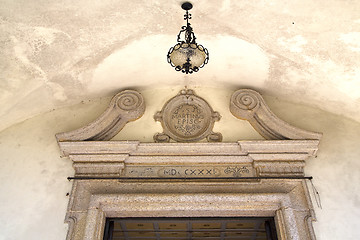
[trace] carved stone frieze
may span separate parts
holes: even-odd
[[[214,112],[208,103],[203,99],[198,96],[190,89],[184,89],[176,96],[171,99],[166,103],[161,111],[155,114],[154,119],[161,122],[164,133],[157,133],[154,137],[155,142],[168,142],[172,139],[178,142],[192,142],[207,138],[208,141],[219,142],[223,139],[221,133],[217,133],[211,132],[215,121],[219,121],[221,116],[218,112]]]
[[[105,177],[180,178],[232,178],[274,176],[293,177],[304,176],[305,159],[316,154],[319,140],[286,140],[284,141],[240,141],[236,143],[141,143],[137,141],[111,141],[101,142],[97,141],[79,142],[59,142],[62,153],[73,161],[75,170],[75,176]]]
[[[141,117],[145,111],[145,103],[143,98],[140,93],[132,90],[126,90],[119,93],[113,97],[108,107],[102,115],[94,121],[83,127],[69,132],[55,134],[58,142],[69,141],[90,141],[103,140],[103,141],[112,139],[115,135],[119,133],[126,123],[133,121]]]
[[[233,115],[238,118],[248,120],[255,130],[266,139],[277,139],[281,140],[292,139],[320,139],[322,135],[321,133],[312,132],[297,128],[287,123],[280,119],[273,113],[271,111],[260,94],[254,90],[246,89],[240,89],[233,93],[230,103],[230,110]]]

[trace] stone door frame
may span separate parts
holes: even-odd
[[[63,142],[59,143],[64,155],[69,157],[74,163],[75,173],[76,178],[74,182],[66,218],[70,224],[67,240],[74,240],[87,239],[98,240],[102,239],[105,222],[106,218],[127,217],[198,217],[202,216],[241,217],[274,217],[279,240],[288,239],[315,239],[312,226],[315,216],[305,179],[301,179],[304,173],[305,160],[316,153],[318,140],[282,140],[280,141],[242,141],[235,143],[142,143],[134,141],[84,142]],[[235,177],[226,179],[218,178],[194,179],[190,178],[184,179],[153,178],[143,179],[120,179],[128,169],[143,168],[171,167],[176,168],[186,166],[190,167],[209,166],[219,167],[224,166],[246,166],[252,172],[254,177],[275,177],[275,179],[243,179]],[[300,177],[292,180],[287,177]]]
[[[162,143],[141,143],[137,141],[110,141],[129,121],[133,121],[141,117],[145,110],[145,102],[140,93],[132,90],[125,90],[114,96],[105,112],[94,121],[83,127],[73,131],[57,134],[56,136],[62,155],[71,159],[75,170],[75,176],[66,216],[66,220],[69,224],[67,240],[102,240],[106,217],[200,217],[198,216],[274,217],[279,240],[315,240],[312,222],[316,219],[304,176],[305,160],[316,154],[322,133],[311,132],[294,127],[278,118],[272,113],[259,93],[249,89],[240,89],[233,94],[230,100],[230,110],[235,117],[247,120],[267,140],[259,141],[242,141],[225,143],[217,142],[203,143],[199,142],[191,143],[170,142]],[[203,179],[202,172],[211,173],[211,175]],[[186,173],[197,172],[197,176],[191,176]],[[175,176],[168,174],[174,172]]]
[[[182,193],[133,194],[92,194],[89,203],[85,223],[83,236],[81,238],[77,226],[75,234],[70,233],[69,239],[103,239],[104,230],[106,218],[123,217],[274,217],[278,239],[316,239],[312,227],[312,217],[311,210],[297,202],[296,197],[303,197],[304,192],[296,188],[306,188],[303,181],[294,181],[290,185],[295,188],[288,193],[259,193],[255,194],[223,193],[216,194],[208,193],[196,193],[192,194]],[[74,237],[78,234],[78,238]]]

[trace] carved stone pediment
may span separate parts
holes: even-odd
[[[214,133],[212,130],[215,121],[219,121],[221,117],[218,112],[214,112],[208,103],[203,99],[195,94],[193,90],[189,89],[184,89],[176,96],[171,99],[166,103],[161,111],[155,114],[154,119],[161,122],[164,132],[156,134],[154,137],[155,142],[168,142],[172,139],[178,142],[192,142],[207,138],[208,141],[218,142],[222,140],[222,136],[221,133]]]
[[[56,135],[62,155],[71,158],[75,171],[74,180],[66,217],[69,227],[67,240],[81,240],[85,239],[100,240],[104,237],[105,218],[129,217],[222,216],[226,217],[241,216],[255,217],[262,216],[275,218],[278,239],[298,239],[315,240],[311,222],[316,219],[304,176],[305,160],[316,154],[321,134],[298,129],[277,118],[269,109],[260,94],[252,90],[240,89],[233,94],[230,103],[230,110],[236,117],[248,120],[255,129],[268,140],[225,142],[190,142],[200,140],[206,137],[212,141],[221,141],[221,134],[212,132],[214,122],[220,120],[220,115],[212,110],[205,100],[197,96],[190,90],[184,90],[166,103],[162,110],[155,115],[155,120],[161,121],[164,132],[155,136],[156,143],[142,143],[138,141],[108,141],[113,137],[129,122],[141,117],[145,110],[145,103],[140,93],[130,90],[123,91],[114,96],[105,112],[93,122],[77,130]],[[171,138],[177,142],[167,142]]]
[[[171,99],[166,103],[161,111],[155,114],[154,119],[161,122],[163,129],[163,133],[159,133],[154,136],[155,142],[168,142],[172,139],[178,142],[194,142],[205,138],[209,141],[214,142],[219,142],[223,139],[221,133],[215,133],[212,131],[215,121],[219,121],[221,117],[219,113],[214,111],[208,103],[189,89],[184,89],[176,96]],[[230,111],[235,117],[249,121],[256,131],[266,139],[271,140],[301,140],[306,139],[317,140],[321,138],[322,134],[308,131],[292,126],[277,117],[269,108],[260,94],[254,90],[246,89],[240,89],[233,93],[230,102]],[[114,96],[105,112],[94,121],[83,127],[69,132],[55,134],[58,142],[69,141],[104,141],[111,140],[114,136],[120,132],[127,122],[136,120],[144,114],[145,110],[145,102],[141,94],[133,90],[126,90],[119,93]]]

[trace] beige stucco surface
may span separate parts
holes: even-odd
[[[0,133],[0,159],[1,163],[0,174],[0,188],[1,196],[0,201],[1,223],[0,239],[66,239],[67,225],[63,223],[68,199],[66,195],[70,190],[72,184],[65,179],[74,174],[70,159],[60,157],[60,152],[54,135],[59,132],[72,130],[92,121],[106,108],[110,98],[96,99],[76,105],[56,110],[33,118],[13,126]],[[356,239],[360,237],[356,224],[360,221],[360,211],[359,207],[360,191],[358,184],[360,177],[360,164],[358,160],[360,153],[359,143],[360,137],[360,124],[352,120],[335,115],[309,106],[291,103],[274,97],[265,96],[265,99],[272,110],[277,116],[298,127],[305,129],[324,133],[319,149],[317,158],[308,159],[305,171],[307,176],[314,176],[314,182],[321,195],[323,209],[315,208],[318,222],[314,223],[315,232],[319,240]],[[215,130],[223,133],[224,141],[235,141],[245,139],[262,139],[246,121],[239,120],[232,116],[228,109],[228,102],[233,91],[210,88],[196,88],[196,93],[204,98],[212,105],[213,109],[222,115],[221,121],[215,124]],[[116,139],[139,140],[145,142],[150,142],[154,133],[162,130],[160,124],[155,122],[152,117],[155,112],[160,109],[166,100],[178,93],[178,88],[171,89],[157,89],[141,91],[148,106],[143,118],[126,126]]]
[[[94,97],[111,96],[119,89],[137,86],[143,88],[153,87],[192,86],[251,87],[273,96],[311,105],[359,121],[360,117],[360,19],[360,2],[356,0],[343,1],[335,0],[294,0],[290,1],[276,0],[269,1],[233,0],[194,0],[192,24],[199,42],[209,49],[210,55],[209,64],[199,72],[191,76],[185,76],[173,70],[166,61],[167,50],[176,43],[176,35],[184,23],[183,18],[184,13],[180,7],[182,0],[155,0],[151,1],[135,0],[72,1],[66,0],[0,0],[0,130],[19,122],[50,110],[72,105]]]
[[[65,179],[73,173],[70,159],[61,158],[54,134],[74,130],[93,120],[105,110],[112,95],[122,89],[135,88],[145,96],[147,108],[145,114],[139,121],[129,123],[115,139],[151,142],[154,134],[162,131],[160,123],[153,121],[153,114],[161,109],[165,101],[177,94],[182,87],[187,86],[192,88],[223,116],[221,121],[215,124],[214,131],[223,133],[224,141],[263,139],[246,121],[241,121],[232,116],[228,110],[229,99],[233,91],[242,88],[253,88],[263,94],[272,111],[282,119],[300,128],[324,133],[319,149],[318,157],[307,161],[306,173],[313,176],[322,199],[323,209],[317,209],[318,222],[314,224],[317,236],[320,240],[335,239],[356,239],[360,237],[356,224],[360,221],[360,190],[358,184],[360,177],[359,149],[360,131],[360,2],[356,0],[345,1],[331,0],[254,1],[248,0],[194,0],[192,24],[199,42],[209,49],[210,63],[194,75],[187,76],[174,71],[166,61],[166,53],[176,42],[176,35],[184,23],[180,0],[171,1],[113,0],[94,1],[88,0],[71,1],[65,0],[0,0],[0,213],[0,239],[64,239],[67,229],[63,222],[71,184]]]

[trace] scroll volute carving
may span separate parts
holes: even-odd
[[[256,131],[266,139],[275,140],[282,140],[293,139],[291,140],[310,139],[314,140],[316,139],[320,139],[322,135],[321,133],[307,131],[290,125],[277,117],[269,108],[262,97],[259,93],[253,90],[247,89],[240,89],[233,93],[230,103],[230,111],[235,117],[249,121]]]
[[[102,140],[104,141],[112,139],[115,135],[119,133],[121,130],[128,122],[133,121],[139,118],[144,114],[145,110],[145,103],[143,98],[141,94],[136,91],[132,90],[124,90],[113,97],[108,107],[103,114],[94,121],[83,127],[73,131],[62,133],[55,134],[58,142],[69,141],[97,141]]]

